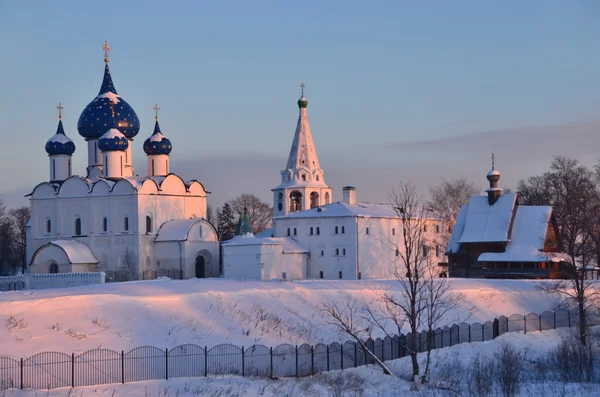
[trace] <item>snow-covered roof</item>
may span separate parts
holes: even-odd
[[[97,96],[96,100],[102,98],[106,98],[110,100],[110,102],[114,104],[115,105],[119,103],[119,99],[117,99],[121,97],[119,95],[112,92],[106,92],[102,94]]]
[[[72,142],[72,140],[64,134],[58,133],[54,135],[48,140],[48,142],[52,142],[64,144],[65,143]]]
[[[447,247],[446,252],[447,254],[451,253],[455,253],[459,251],[460,245],[459,241],[464,229],[466,217],[467,209],[467,205],[462,206],[456,219],[454,228]]]
[[[92,252],[88,246],[84,244],[77,241],[71,240],[56,240],[48,243],[54,245],[62,249],[68,257],[71,264],[83,264],[98,263],[98,260],[94,256]]]
[[[168,221],[163,224],[158,231],[157,237],[155,238],[154,242],[175,241],[185,241],[188,239],[188,235],[191,228],[195,223],[202,222],[206,222],[200,218],[193,218],[191,219],[177,219]]]
[[[364,217],[387,218],[398,218],[398,214],[396,210],[391,204],[387,203],[361,202],[354,204],[338,201],[330,204],[304,211],[295,212],[278,218],[281,219],[311,218],[332,217]],[[436,218],[431,212],[423,211],[426,216],[432,218]]]
[[[118,129],[114,128],[110,128],[100,139],[110,139],[119,138],[126,139],[125,137]]]
[[[484,262],[494,261],[511,262],[529,262],[556,261],[567,260],[562,253],[546,253],[542,252],[548,227],[551,218],[552,210],[552,206],[519,206],[513,222],[510,238],[510,242],[507,246],[505,252],[499,253],[484,253],[480,255],[478,260]]]
[[[488,196],[472,196],[466,208],[465,220],[463,229],[458,242],[463,243],[496,242],[507,242],[510,225],[514,207],[516,203],[516,194],[506,194],[500,196],[493,205],[489,205]]]
[[[292,239],[287,237],[281,237],[277,238],[273,237],[266,237],[260,238],[250,234],[246,235],[233,237],[233,239],[223,242],[222,245],[227,246],[238,246],[261,245],[282,245],[282,253],[307,253],[310,251]]]
[[[274,228],[270,228],[263,230],[263,231],[256,234],[255,233],[255,237],[260,238],[269,237],[273,237],[274,232]]]

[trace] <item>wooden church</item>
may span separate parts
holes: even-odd
[[[487,176],[490,186],[486,191],[487,196],[472,196],[467,204],[461,208],[450,240],[446,252],[448,259],[448,272],[451,277],[525,278],[562,278],[571,267],[568,256],[562,252],[561,242],[557,233],[556,222],[552,206],[531,206],[519,205],[517,194],[502,194],[502,189],[497,186],[501,175],[493,166]]]

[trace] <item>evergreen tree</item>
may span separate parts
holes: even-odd
[[[229,203],[225,202],[223,206],[221,211],[218,211],[217,220],[217,230],[219,237],[221,241],[229,240],[233,238],[235,233],[235,221],[233,211]]]

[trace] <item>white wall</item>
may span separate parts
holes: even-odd
[[[260,245],[223,245],[222,249],[223,257],[223,278],[240,279],[251,279],[258,280],[262,279],[262,275],[261,262],[267,258],[262,258]]]
[[[296,280],[306,278],[306,270],[308,262],[308,255],[301,253],[283,253],[283,244],[270,244],[234,245],[223,245],[223,269],[225,278],[240,279],[270,280],[275,279],[283,280],[283,272],[286,280]]]

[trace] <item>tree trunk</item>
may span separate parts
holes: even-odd
[[[587,346],[586,325],[586,316],[583,296],[581,296],[578,303],[579,321],[579,334],[581,342],[584,346]]]

